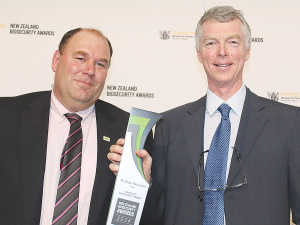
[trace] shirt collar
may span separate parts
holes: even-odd
[[[231,97],[225,102],[224,100],[219,97],[209,90],[209,88],[208,87],[207,93],[206,106],[206,110],[209,114],[211,116],[215,113],[220,105],[224,102],[228,104],[237,116],[241,117],[243,107],[246,95],[246,88],[244,84],[245,83],[243,83],[241,88]]]
[[[51,94],[51,98],[50,109],[53,114],[54,118],[57,123],[59,123],[63,122],[66,118],[64,115],[64,114],[69,112],[57,99],[52,90]],[[91,114],[94,112],[95,112],[95,104],[94,104],[85,110],[76,112],[76,114],[77,114],[82,117],[82,123],[84,123],[85,119]]]

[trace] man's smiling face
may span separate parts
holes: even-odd
[[[72,37],[70,39],[62,52],[56,51],[53,57],[52,68],[55,73],[55,80],[53,90],[55,96],[68,110],[73,112],[85,110],[96,102],[102,92],[107,74],[110,60],[110,53],[108,43],[106,39],[97,33],[85,30],[84,30],[77,33]]]
[[[233,87],[242,85],[242,75],[244,64],[248,60],[250,53],[250,49],[246,49],[245,35],[244,33],[243,24],[239,19],[235,19],[228,22],[219,22],[213,19],[204,22],[202,26],[202,32],[199,50],[197,50],[198,59],[202,63],[207,75],[208,83],[210,89]]]

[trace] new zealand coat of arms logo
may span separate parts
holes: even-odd
[[[166,40],[170,38],[170,31],[162,30],[164,31],[159,31],[160,35],[160,37],[161,39]]]
[[[273,100],[274,101],[279,101],[279,92],[273,92],[275,91],[271,92],[268,92],[269,99]]]

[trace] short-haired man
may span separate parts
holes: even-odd
[[[52,62],[52,68],[55,73],[55,79],[52,91],[38,92],[15,97],[0,98],[0,122],[1,126],[0,145],[0,224],[26,225],[75,224],[105,224],[108,211],[115,178],[113,174],[108,168],[109,162],[106,158],[110,145],[125,135],[129,114],[114,106],[98,99],[103,89],[112,55],[112,48],[107,38],[99,30],[78,28],[65,33],[59,45],[59,50],[55,51]]]
[[[260,224],[289,225],[290,209],[292,209],[294,223],[300,224],[300,122],[299,109],[295,107],[286,105],[259,97],[246,88],[242,78],[243,68],[250,55],[251,34],[250,29],[241,12],[229,6],[217,6],[205,12],[198,24],[195,37],[198,59],[202,64],[207,75],[208,86],[207,95],[195,102],[187,104],[166,112],[163,118],[156,127],[154,143],[152,154],[152,185],[149,190],[143,213],[143,223],[151,224],[180,225],[184,224],[223,225],[255,225]],[[110,151],[120,153],[123,149],[119,146],[112,146]],[[109,157],[115,161],[119,160],[116,154],[109,153]],[[150,169],[146,162],[143,170],[147,173]],[[111,166],[112,171],[117,171],[117,166]]]

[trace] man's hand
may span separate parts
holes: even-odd
[[[123,151],[123,146],[125,142],[125,139],[119,139],[116,144],[117,145],[112,145],[110,148],[110,153],[108,153],[107,158],[112,162],[109,166],[110,170],[116,175],[119,169],[119,165]],[[151,174],[152,158],[146,150],[136,150],[136,155],[143,159],[143,169],[146,180],[150,185],[151,178]]]
[[[117,140],[116,145],[112,145],[110,148],[110,153],[108,153],[107,158],[112,162],[109,166],[110,170],[116,175],[119,169],[119,164],[121,160],[121,158],[123,151],[123,147],[125,140],[126,139],[118,139],[118,142]]]

